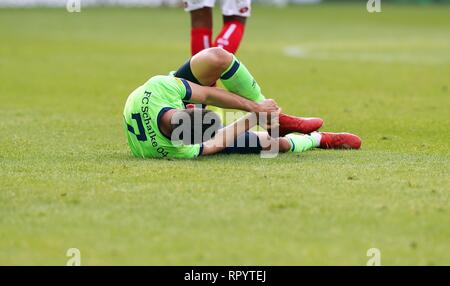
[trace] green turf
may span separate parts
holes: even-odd
[[[80,248],[83,265],[104,264],[185,264],[365,265],[367,248],[378,247],[384,265],[450,264],[450,217],[449,202],[450,180],[449,117],[450,95],[450,6],[383,6],[382,14],[368,14],[363,3],[341,6],[313,6],[278,9],[255,7],[239,55],[258,79],[266,95],[277,99],[286,112],[310,116],[320,116],[327,120],[323,130],[355,132],[365,140],[361,151],[311,151],[300,155],[286,154],[273,159],[261,159],[257,156],[218,156],[189,161],[143,160],[132,158],[123,135],[121,112],[128,93],[153,74],[164,74],[180,65],[189,54],[189,19],[181,9],[84,8],[80,14],[69,14],[63,9],[0,10],[0,264],[66,264],[66,249],[73,247]],[[216,16],[216,31],[221,23]]]

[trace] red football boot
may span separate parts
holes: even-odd
[[[319,118],[306,118],[293,116],[281,113],[279,116],[279,136],[282,137],[290,133],[296,132],[306,134],[308,134],[317,130],[323,125],[323,119]]]
[[[338,133],[324,132],[320,132],[321,135],[321,139],[319,148],[328,149],[359,149],[362,143],[361,139],[357,136],[353,134],[347,133]]]

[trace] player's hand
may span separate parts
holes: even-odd
[[[272,118],[278,118],[279,114],[281,113],[281,109],[274,100],[270,99],[267,99],[262,102],[258,104],[258,109],[256,112],[258,115],[258,123],[267,127],[273,125],[271,121],[272,121]],[[273,124],[277,126],[277,123]]]
[[[276,102],[272,99],[265,99],[265,100],[258,104],[257,108],[256,113],[271,113],[276,112],[280,109]]]

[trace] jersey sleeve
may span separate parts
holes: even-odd
[[[173,91],[174,91],[177,96],[177,100],[181,99],[183,101],[189,101],[192,95],[192,90],[189,84],[186,79],[179,78],[172,76],[167,76],[166,75],[164,84]]]
[[[167,103],[183,101],[189,101],[192,95],[192,90],[187,80],[169,75],[167,76],[160,75],[152,77],[152,78],[146,83],[156,89],[164,99]]]
[[[187,80],[180,78],[173,77],[174,80],[178,82],[178,93],[181,99],[186,102],[189,101],[192,95],[192,90]],[[180,83],[181,81],[181,85]]]

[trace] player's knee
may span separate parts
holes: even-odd
[[[232,54],[221,48],[216,47],[208,49],[208,58],[210,62],[214,67],[215,68],[223,70],[227,69],[230,65],[233,59],[233,58]]]

